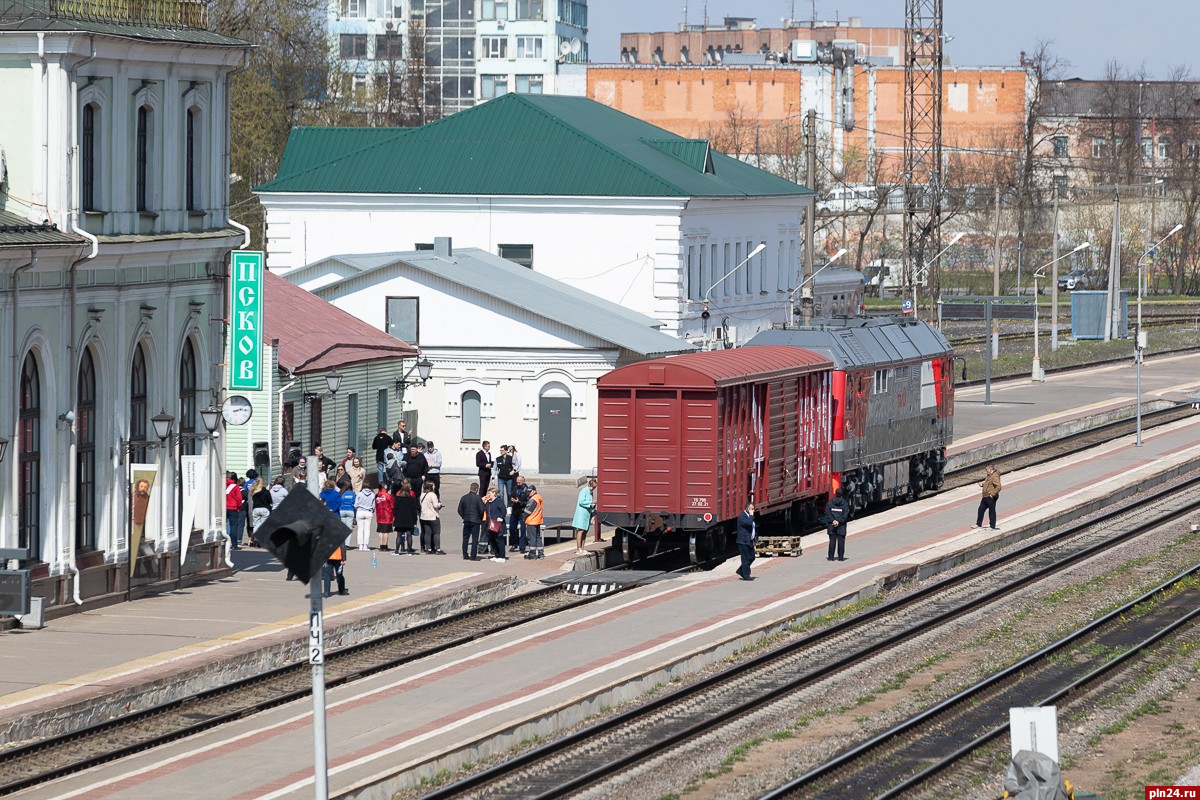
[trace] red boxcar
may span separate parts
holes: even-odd
[[[717,538],[731,533],[735,519],[750,498],[756,503],[763,532],[793,532],[802,521],[811,521],[818,501],[828,493],[830,484],[831,360],[810,351],[788,346],[761,347],[690,354],[641,362],[613,370],[599,380],[598,514],[628,539],[685,534],[703,549],[724,546]]]

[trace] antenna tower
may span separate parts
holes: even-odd
[[[943,52],[943,0],[906,0],[905,42],[905,81],[903,174],[905,199],[903,269],[904,280],[910,297],[927,259],[941,250],[941,210],[943,190],[942,137],[941,115],[943,88],[942,74]],[[930,264],[928,279],[931,312],[940,293],[940,277],[937,264]]]

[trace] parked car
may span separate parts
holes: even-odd
[[[1092,287],[1092,281],[1087,272],[1081,269],[1075,269],[1058,277],[1058,287],[1060,291],[1070,291],[1078,289],[1088,289]]]

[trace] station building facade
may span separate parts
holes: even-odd
[[[207,31],[204,3],[170,0],[143,7],[94,4],[86,8],[19,0],[0,9],[0,224],[0,392],[10,400],[0,405],[0,431],[8,442],[0,468],[0,547],[22,554],[12,562],[32,572],[35,596],[44,597],[48,614],[104,603],[198,575],[219,575],[226,571],[219,429],[211,436],[200,412],[221,402],[227,257],[246,237],[228,222],[228,80],[246,53],[246,43]],[[152,418],[172,418],[168,438],[156,437]]]

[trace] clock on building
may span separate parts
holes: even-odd
[[[227,424],[234,425],[243,425],[251,418],[253,409],[249,399],[241,395],[232,395],[225,400],[222,406],[222,415]]]

